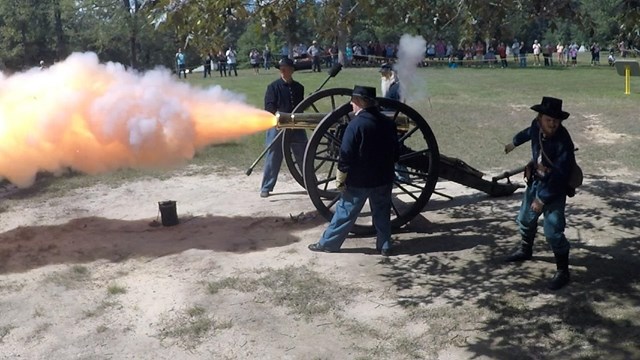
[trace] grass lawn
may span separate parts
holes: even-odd
[[[640,144],[640,78],[632,78],[631,95],[624,95],[624,78],[616,73],[615,69],[606,65],[595,67],[585,65],[574,68],[558,67],[547,68],[539,67],[516,68],[511,62],[511,68],[465,68],[429,67],[416,69],[415,79],[421,86],[422,97],[409,100],[409,105],[422,114],[434,131],[442,154],[459,158],[478,169],[493,174],[518,167],[526,162],[530,151],[528,146],[522,146],[506,157],[503,152],[503,145],[509,141],[516,132],[528,126],[536,114],[528,108],[539,102],[544,95],[563,98],[565,110],[571,113],[571,117],[564,122],[579,149],[577,157],[586,174],[601,174],[619,169],[639,169],[640,161],[637,155]],[[218,171],[230,174],[243,174],[264,148],[264,133],[258,133],[229,143],[208,146],[197,153],[190,163],[200,166],[200,172]],[[186,81],[196,87],[219,86],[245,96],[247,103],[262,109],[264,92],[267,84],[279,77],[278,69],[262,70],[258,76],[250,69],[241,69],[238,77],[220,77],[214,71],[214,78],[203,79],[201,74],[192,74]],[[31,191],[47,190],[48,193],[86,186],[99,182],[114,186],[135,178],[144,176],[159,177],[170,177],[172,172],[127,169],[111,173],[90,177],[73,174],[62,179],[44,176]],[[376,68],[346,68],[327,82],[323,89],[338,87],[352,88],[355,84],[373,86],[379,89],[379,74]],[[328,76],[326,72],[299,71],[293,77],[305,86],[306,93],[310,94],[319,88]],[[254,171],[261,172],[262,162]]]
[[[563,98],[565,110],[572,114],[565,123],[579,149],[577,156],[586,173],[599,173],[606,169],[619,167],[637,169],[640,162],[636,156],[640,143],[640,79],[632,78],[632,95],[624,95],[624,78],[618,75],[613,67],[606,66],[580,66],[576,68],[545,67],[511,68],[461,68],[431,67],[418,69],[416,75],[426,86],[425,97],[408,102],[423,115],[435,133],[442,153],[462,159],[474,167],[487,171],[517,167],[525,161],[529,153],[528,147],[524,145],[508,156],[502,154],[503,144],[507,143],[516,132],[528,126],[535,114],[529,107],[540,102],[543,95]],[[244,168],[248,167],[261,151],[264,144],[264,134],[256,134],[229,144],[212,146],[200,152],[194,161],[201,164],[215,163]],[[249,104],[261,107],[266,84],[278,77],[277,69],[273,69],[256,75],[249,70],[242,70],[238,77],[203,79],[199,77],[188,78],[193,85],[208,86],[215,84],[245,95]],[[354,84],[379,87],[379,74],[376,68],[345,68],[323,88],[340,87],[352,88]],[[308,93],[318,88],[327,77],[326,73],[302,71],[295,74],[294,78],[302,83]]]

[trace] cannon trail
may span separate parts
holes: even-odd
[[[275,117],[267,112],[247,105],[241,96],[216,86],[208,88],[195,88],[178,81],[164,68],[141,73],[126,70],[121,64],[111,63],[101,64],[94,53],[75,53],[65,60],[44,70],[34,69],[6,77],[0,73],[0,176],[21,187],[31,186],[38,171],[58,172],[68,167],[89,174],[96,174],[122,168],[163,168],[178,164],[193,157],[196,151],[208,145],[234,139],[269,128],[275,124]]]

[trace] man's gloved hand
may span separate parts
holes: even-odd
[[[515,145],[512,143],[510,143],[505,145],[504,150],[505,154],[506,154],[514,150],[515,149]]]
[[[347,173],[343,172],[338,169],[336,171],[336,186],[337,190],[341,191],[345,191],[346,185]]]

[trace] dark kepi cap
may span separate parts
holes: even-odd
[[[353,90],[352,95],[353,96],[363,97],[364,98],[374,100],[376,97],[376,90],[374,87],[360,86],[356,85]]]
[[[293,60],[287,57],[283,57],[279,62],[278,64],[278,68],[280,68],[282,66],[288,66],[295,69]]]
[[[563,100],[551,97],[543,97],[541,104],[538,104],[531,106],[531,109],[535,111],[549,116],[560,120],[564,120],[568,118],[570,114],[562,110],[562,106]]]
[[[383,64],[382,64],[380,69],[379,72],[387,72],[392,71],[392,66],[390,64],[386,63],[385,63]]]

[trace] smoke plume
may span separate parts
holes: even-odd
[[[121,64],[113,63],[100,64],[95,53],[75,53],[62,62],[44,70],[34,69],[8,77],[0,74],[0,176],[21,187],[29,187],[33,182],[38,171],[57,173],[68,167],[89,174],[96,174],[122,168],[161,168],[177,164],[193,157],[196,151],[207,145],[241,137],[273,126],[275,122],[272,114],[245,104],[243,97],[216,86],[208,88],[195,88],[174,79],[167,69],[158,69],[142,73],[126,70]]]
[[[424,100],[427,96],[427,91],[426,84],[422,77],[416,76],[418,64],[424,60],[426,51],[426,42],[422,36],[412,36],[405,33],[400,40],[398,52],[398,59],[395,66],[400,82],[400,91],[402,96],[407,102]]]

